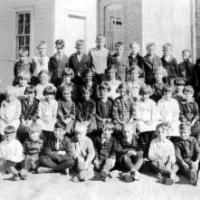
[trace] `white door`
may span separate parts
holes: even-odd
[[[75,46],[76,40],[81,39],[87,40],[86,39],[86,18],[81,16],[75,15],[68,15],[68,21],[66,29],[67,36],[66,39],[66,51],[67,55],[70,55],[75,52]]]

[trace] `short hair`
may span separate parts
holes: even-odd
[[[25,78],[29,84],[30,80],[30,73],[28,71],[24,70],[19,73],[17,78],[20,79],[21,78]]]
[[[150,42],[152,43],[148,43],[146,46],[146,50],[147,49],[153,46],[156,47],[156,44],[154,42]]]
[[[87,124],[83,122],[78,122],[78,120],[75,124],[74,131],[75,133],[79,132],[77,133],[82,133],[86,135],[87,133]]]
[[[104,124],[103,129],[110,129],[114,130],[114,124],[111,122],[108,121]]]
[[[120,41],[118,41],[115,45],[115,47],[124,46],[124,43]]]
[[[126,90],[126,94],[129,94],[130,92],[130,88],[127,83],[124,83],[124,82],[120,84],[117,89],[116,92],[119,93],[119,90],[124,89]]]
[[[186,85],[183,90],[183,93],[187,92],[191,92],[190,93],[194,94],[194,90],[192,86],[190,85]]]
[[[154,77],[156,73],[160,73],[164,76],[162,77],[167,77],[168,75],[167,70],[162,66],[158,66],[158,67],[154,69],[153,74],[154,72]]]
[[[42,76],[44,74],[48,76],[48,78],[50,78],[49,73],[47,70],[41,70],[38,75],[39,79],[41,75]]]
[[[182,50],[182,53],[188,52],[190,55],[191,57],[191,50],[187,49],[183,49],[185,50]]]
[[[173,48],[173,47],[171,43],[164,43],[163,45],[163,49],[169,48],[171,51]]]
[[[105,70],[105,74],[108,74],[109,71],[114,70],[116,74],[115,65],[113,64],[109,65],[108,66]]]
[[[149,94],[147,95],[152,95],[153,93],[152,88],[148,85],[144,85],[146,86],[142,86],[139,91],[139,94],[142,95]]]
[[[56,93],[56,88],[53,86],[46,86],[44,89],[43,94],[44,96],[50,94],[55,95]]]
[[[40,132],[41,133],[42,132],[42,128],[40,124],[38,123],[32,123],[30,127],[29,128],[29,133],[36,131],[34,132]]]
[[[5,90],[5,94],[6,96],[10,94],[14,95],[16,97],[17,96],[17,92],[15,88],[16,87],[10,86],[8,86]]]
[[[91,94],[93,90],[92,91],[92,87],[88,86],[82,86],[81,90],[83,95],[85,92],[89,92]]]
[[[29,52],[27,48],[23,47],[21,48],[20,48],[19,52],[19,56],[23,56],[21,55],[25,53],[27,57]]]
[[[132,72],[137,72],[139,75],[139,77],[142,73],[142,71],[139,66],[134,64],[135,65],[131,65],[129,71],[130,75]]]
[[[156,127],[156,131],[160,128],[168,128],[169,130],[169,124],[167,123],[159,123]]]
[[[46,48],[47,45],[45,41],[40,41],[37,46],[37,49],[41,47],[41,46],[45,46]]]
[[[73,87],[72,83],[68,84],[67,84],[62,87],[62,93],[66,92],[64,91],[68,91],[72,92],[73,91]]]
[[[60,47],[63,48],[65,47],[65,43],[64,40],[60,39],[57,39],[55,42],[56,47],[58,45],[62,46]]]
[[[105,36],[103,34],[99,33],[98,35],[97,33],[96,40],[96,41],[100,39],[103,40],[101,39],[105,40]]]
[[[11,134],[16,133],[16,128],[14,126],[10,125],[6,126],[4,130],[4,134],[8,135]]]
[[[123,131],[126,129],[124,128],[130,127],[130,129],[134,132],[132,133],[136,133],[136,125],[132,122],[128,122],[124,124],[123,123],[122,130]]]
[[[73,68],[67,67],[65,68],[64,68],[62,72],[62,76],[67,75],[71,75],[72,79],[74,78],[74,71],[71,69]]]
[[[185,80],[182,78],[178,77],[174,79],[174,85],[183,85],[184,87],[185,83]]]
[[[191,128],[192,128],[190,123],[188,122],[184,122],[179,125],[179,129],[180,131],[185,130],[191,132]]]
[[[173,87],[169,85],[165,85],[162,90],[163,93],[168,92],[172,92],[173,91]]]
[[[111,89],[107,81],[104,81],[100,84],[99,89],[99,90],[103,90],[106,89],[108,91],[112,90]]]
[[[88,68],[83,72],[83,77],[84,77],[89,74],[93,75],[91,76],[94,77],[94,73],[92,69]]]
[[[129,47],[132,48],[133,45],[137,45],[140,49],[140,44],[136,41],[134,41],[130,43]]]
[[[78,39],[76,42],[75,46],[77,47],[78,46],[84,46],[85,45],[85,41],[82,39]]]
[[[61,129],[65,132],[63,133],[66,133],[65,128],[65,126],[57,122],[56,122],[54,126],[54,129]]]
[[[33,85],[28,85],[25,90],[24,93],[24,94],[35,93],[36,96],[36,87]]]

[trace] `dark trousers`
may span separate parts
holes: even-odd
[[[45,156],[41,156],[40,159],[40,164],[43,166],[51,168],[55,171],[57,172],[61,172],[66,169],[68,168],[72,168],[75,164],[75,163],[74,159],[70,156],[64,155],[66,156],[62,156],[58,157],[61,159],[54,159],[46,155]]]

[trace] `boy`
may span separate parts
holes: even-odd
[[[146,47],[147,53],[146,57],[145,55],[143,59],[143,60],[145,76],[145,80],[146,84],[148,84],[152,85],[154,82],[154,75],[153,73],[156,68],[160,66],[162,66],[162,64],[161,60],[155,53],[156,47],[155,43],[149,43],[149,45],[148,43]]]
[[[24,161],[23,149],[22,145],[20,143],[16,138],[16,130],[14,126],[9,125],[9,126],[6,127],[4,131],[5,139],[1,144],[0,142],[0,174],[1,178],[3,178],[2,175],[7,171],[13,175],[13,180],[16,181],[20,180],[20,177],[22,180],[24,176],[21,172],[22,164],[23,159]]]
[[[90,58],[91,66],[93,70],[96,74],[96,78],[99,85],[101,81],[102,81],[104,72],[106,68],[108,63],[108,59],[110,55],[109,54],[109,50],[105,48],[105,38],[102,34],[98,34],[96,38],[96,47],[91,49],[88,54]]]
[[[172,56],[173,46],[169,43],[165,43],[163,46],[163,55],[161,59],[162,63],[162,65],[167,71],[168,75],[167,79],[168,84],[173,85],[173,83],[174,79],[178,76],[177,67],[178,63],[177,65],[177,60]]]
[[[153,140],[152,141],[150,145],[148,157],[149,157],[152,170],[156,173],[157,173],[158,177],[163,183],[168,184],[174,184],[172,183],[178,181],[178,177],[176,175],[177,170],[178,172],[178,167],[176,163],[175,151],[173,143],[168,139],[167,138],[167,133],[169,128],[167,124],[166,123],[162,123],[157,125],[156,129],[156,133],[157,137]]]
[[[95,156],[94,164],[95,170],[99,171],[100,172],[100,176],[103,181],[107,181],[106,180],[109,175],[110,170],[115,166],[116,159],[117,143],[115,138],[113,137],[112,136],[114,128],[114,126],[111,122],[107,122],[103,128],[102,133],[94,138],[94,145],[96,153],[96,158]]]
[[[113,64],[115,67],[116,77],[123,82],[126,82],[127,81],[128,69],[128,62],[126,58],[124,56],[124,44],[121,42],[117,42],[115,45],[115,53],[116,54],[112,55],[111,59],[112,61],[108,64]]]
[[[180,125],[180,130],[181,140],[178,142],[177,143],[175,147],[176,153],[177,162],[180,168],[180,171],[186,175],[188,178],[189,176],[190,183],[195,185],[197,183],[198,179],[198,174],[200,155],[200,148],[196,139],[190,136],[191,132],[191,125],[187,123],[185,123]]]
[[[183,78],[187,85],[188,84],[192,84],[192,79],[194,70],[194,66],[195,66],[192,62],[191,64],[190,58],[191,60],[191,51],[188,49],[184,49],[182,52],[183,63],[182,61],[178,66],[178,76],[182,78]]]
[[[130,91],[128,87],[125,83],[121,83],[123,84],[120,84],[117,90],[118,93],[119,91],[120,96],[114,100],[112,115],[113,115],[113,120],[116,129],[121,130],[122,127],[125,123],[133,121],[134,116],[135,112],[135,106],[132,98],[130,97],[129,96]]]
[[[25,48],[23,48],[19,50],[19,61],[15,63],[14,68],[14,75],[13,86],[17,85],[19,83],[18,80],[18,76],[22,71],[26,71],[31,74],[33,73],[33,68],[32,64],[28,58],[28,50]]]
[[[185,83],[184,79],[178,77],[178,79],[177,77],[174,81],[174,92],[172,96],[172,97],[178,101],[178,103],[179,103],[184,100],[184,96],[183,91],[185,84]]]
[[[23,146],[24,148],[24,152],[25,158],[23,162],[23,170],[24,174],[31,171],[36,171],[38,167],[39,161],[39,157],[43,147],[43,142],[40,138],[40,137],[42,130],[40,125],[35,123],[34,123],[30,126],[29,133],[29,138],[26,139]]]
[[[81,39],[77,40],[75,45],[76,51],[76,53],[72,54],[69,59],[69,67],[73,69],[75,78],[75,82],[79,83],[80,78],[83,74],[84,71],[88,68],[90,68],[90,60],[89,56],[85,53],[85,41]]]
[[[131,68],[131,66],[139,66],[140,69],[142,73],[140,75],[140,79],[141,77],[144,78],[145,76],[143,63],[143,59],[142,57],[139,53],[140,49],[140,47],[139,43],[135,42],[133,42],[129,45],[130,49],[130,55],[128,57],[129,64],[129,68]]]
[[[73,143],[74,155],[76,162],[76,169],[78,172],[78,173],[73,179],[74,182],[83,181],[89,180],[90,179],[94,177],[93,165],[92,162],[95,156],[95,152],[93,144],[91,140],[91,139],[86,136],[87,131],[87,127],[85,123],[81,123],[77,122],[75,126],[75,137]]]
[[[65,136],[65,130],[61,127],[60,127],[56,124],[55,123],[54,136],[50,139],[48,141],[44,147],[44,151],[40,158],[41,167],[38,168],[38,173],[48,172],[52,172],[52,171],[56,172],[60,172],[66,174],[68,174],[69,169],[73,167],[75,163],[74,158],[74,153],[72,144],[69,138]]]
[[[56,53],[51,57],[50,57],[49,61],[48,68],[50,75],[51,78],[50,82],[54,84],[57,88],[61,83],[61,79],[62,73],[65,67],[69,66],[68,65],[69,58],[64,54],[64,50],[65,44],[64,40],[60,39],[59,39],[55,41],[55,43]]]
[[[122,132],[123,132],[122,136],[120,138],[119,144],[120,146],[117,152],[117,164],[116,164],[119,168],[121,170],[129,173],[130,177],[135,179],[139,179],[139,171],[143,163],[143,152],[139,147],[139,139],[136,133],[136,126],[132,123],[127,123],[125,124],[124,124]]]

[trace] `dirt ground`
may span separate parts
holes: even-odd
[[[182,177],[179,183],[169,186],[159,183],[155,177],[148,175],[142,175],[141,180],[130,183],[126,183],[119,180],[110,180],[107,182],[103,182],[95,180],[82,183],[75,183],[71,181],[69,177],[59,174],[31,174],[26,181],[22,181],[16,182],[8,180],[0,181],[0,200],[134,200],[180,200],[200,200],[200,186],[197,187],[190,185],[186,179]]]

